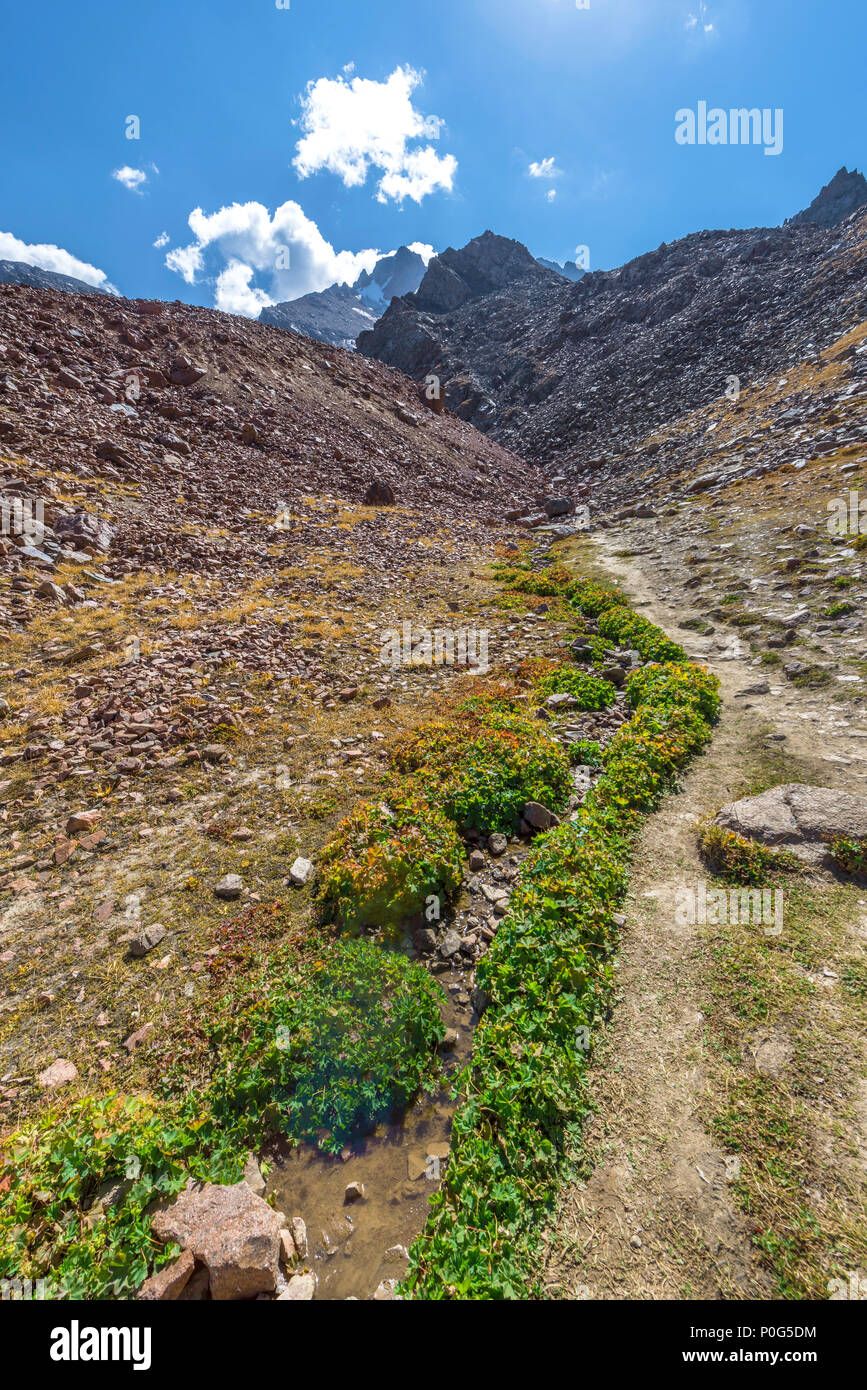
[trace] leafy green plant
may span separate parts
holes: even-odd
[[[746,886],[763,886],[781,872],[801,874],[804,867],[797,858],[787,851],[775,851],[739,835],[721,826],[708,823],[700,828],[698,837],[700,854],[713,872],[728,882]]]
[[[591,767],[602,767],[604,756],[602,746],[597,740],[579,739],[569,746],[570,761],[575,765]]]
[[[355,930],[367,925],[398,929],[405,919],[423,910],[429,895],[451,895],[462,880],[464,854],[462,844],[449,818],[422,798],[403,792],[391,802],[361,803],[342,822],[322,853],[318,892],[326,913],[346,929]]]
[[[599,634],[623,645],[636,649],[645,660],[685,662],[687,658],[684,649],[670,639],[657,627],[625,606],[621,605],[607,610],[600,617],[598,623]]]
[[[867,841],[848,838],[838,837],[831,842],[830,850],[832,858],[838,867],[847,873],[859,876],[867,876]]]
[[[570,666],[562,666],[556,671],[544,677],[536,686],[536,695],[543,700],[553,694],[568,694],[577,701],[576,709],[584,711],[605,709],[614,703],[616,696],[616,689],[611,683],[581,672]]]
[[[207,1091],[208,1124],[216,1132],[235,1136],[240,1147],[253,1135],[274,1132],[319,1143],[324,1150],[338,1152],[347,1141],[406,1104],[419,1089],[433,1080],[435,1047],[445,1033],[440,1016],[441,989],[424,968],[369,941],[345,939],[328,945],[318,957],[285,974],[280,988],[222,1029],[219,1038],[222,1061]]]
[[[211,1164],[203,1161],[195,1131],[176,1107],[159,1106],[152,1097],[115,1095],[79,1101],[63,1112],[49,1112],[4,1141],[0,1185],[0,1277],[46,1279],[59,1296],[71,1298],[119,1298],[131,1295],[152,1268],[159,1268],[177,1252],[170,1247],[164,1251],[150,1238],[149,1204],[180,1192],[189,1176],[234,1182],[242,1176],[239,1155],[221,1155]]]
[[[549,735],[538,720],[488,704],[465,702],[455,712],[455,718],[427,723],[400,741],[393,752],[396,771],[410,776],[415,787],[462,830],[515,831],[525,802],[536,799],[557,812],[564,808],[572,789],[568,758],[561,744]]]

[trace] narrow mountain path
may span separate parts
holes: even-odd
[[[705,1019],[708,951],[701,926],[678,923],[676,892],[710,877],[697,852],[696,823],[757,782],[804,780],[842,788],[852,785],[843,762],[823,761],[824,756],[849,760],[853,743],[842,729],[832,750],[811,734],[813,705],[800,691],[787,692],[785,719],[775,712],[773,697],[738,695],[762,677],[748,658],[721,659],[708,642],[687,632],[684,643],[691,655],[707,664],[721,681],[724,708],[712,744],[683,777],[681,786],[648,821],[634,863],[618,968],[618,1002],[605,1038],[594,1054],[588,1090],[596,1110],[584,1127],[582,1168],[585,1178],[566,1189],[548,1244],[543,1281],[549,1296],[598,1299],[771,1298],[780,1296],[753,1244],[751,1226],[735,1191],[738,1163],[712,1138],[702,1116],[720,1110],[722,1097],[710,1094],[719,1081],[711,1053],[715,1041]],[[615,556],[616,532],[593,538],[592,555],[583,554],[624,586],[642,613],[681,641],[675,594],[660,595],[638,559]],[[863,1131],[851,1140],[862,1156],[867,1152]]]

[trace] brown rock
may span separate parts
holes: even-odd
[[[364,505],[374,505],[378,506],[395,505],[395,495],[390,485],[382,480],[375,480],[369,484],[363,499]]]
[[[251,1298],[260,1293],[273,1291],[278,1278],[281,1230],[276,1213],[243,1181],[233,1186],[223,1186],[207,1183],[190,1187],[169,1207],[157,1213],[152,1224],[153,1235],[162,1242],[174,1241],[209,1268],[211,1297],[217,1300]]]
[[[186,1286],[195,1268],[195,1258],[189,1250],[184,1250],[178,1259],[163,1268],[143,1283],[138,1294],[139,1299],[146,1301],[171,1301],[177,1299]]]
[[[101,817],[101,812],[98,808],[86,811],[72,814],[68,817],[65,828],[66,835],[71,835],[81,832],[88,832],[93,830]]]
[[[73,1063],[66,1059],[56,1059],[52,1064],[37,1075],[37,1083],[43,1089],[54,1089],[69,1084],[78,1078],[78,1070]]]

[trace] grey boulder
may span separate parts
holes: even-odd
[[[867,800],[842,791],[802,784],[784,784],[759,794],[723,806],[714,818],[713,823],[770,848],[786,850],[809,865],[830,866],[832,862],[829,851],[829,843],[836,838],[860,840],[867,838]]]

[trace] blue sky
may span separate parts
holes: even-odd
[[[75,274],[78,260],[128,295],[176,298],[255,314],[260,304],[353,277],[374,253],[401,245],[458,246],[487,228],[525,242],[535,254],[563,260],[587,245],[592,268],[607,268],[699,228],[775,224],[805,205],[839,167],[865,165],[864,60],[867,43],[867,7],[862,0],[594,0],[580,10],[573,0],[440,0],[428,6],[388,0],[291,0],[288,10],[271,0],[148,0],[144,3],[45,0],[38,9],[7,0],[3,21],[4,54],[0,109],[0,257],[32,260]],[[783,152],[769,156],[757,145],[680,145],[675,140],[675,112],[698,104],[783,109]],[[126,139],[130,115],[140,121],[140,139]],[[201,209],[197,236],[188,222]]]

